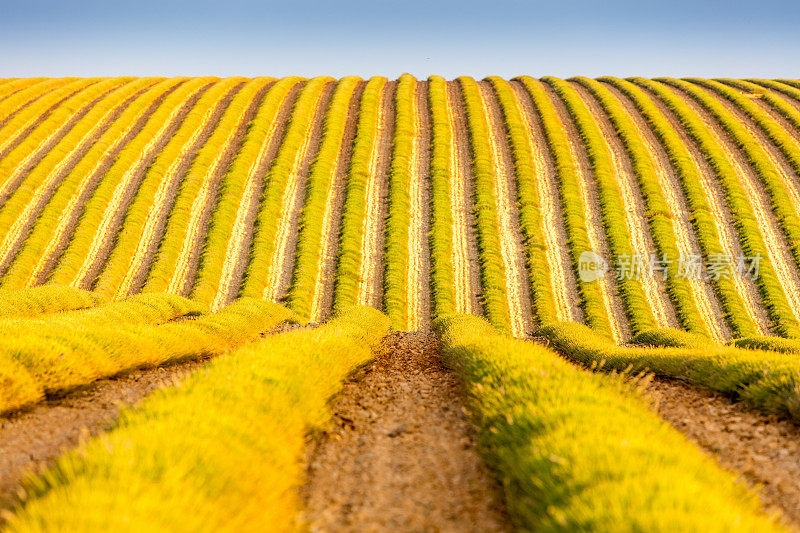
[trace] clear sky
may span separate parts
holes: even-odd
[[[508,77],[521,74],[544,76],[598,75],[776,77],[800,78],[800,2],[780,0],[719,1],[687,0],[636,1],[614,0],[526,1],[504,0],[467,1],[413,0],[386,3],[379,0],[281,2],[242,0],[189,1],[177,0],[13,0],[0,0],[0,77],[44,75],[277,75],[385,75],[393,78],[405,71],[422,78],[434,73],[450,78],[463,74],[481,77],[492,74]]]

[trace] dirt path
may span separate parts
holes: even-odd
[[[331,312],[333,304],[333,291],[336,268],[336,254],[344,200],[347,177],[357,127],[361,97],[366,83],[362,80],[356,87],[351,98],[345,126],[337,160],[333,169],[331,182],[326,199],[321,236],[321,243],[317,267],[317,274],[311,308],[310,319],[312,323],[319,323],[325,320]]]
[[[772,265],[779,282],[796,318],[800,319],[800,277],[787,243],[778,221],[772,210],[769,197],[763,185],[741,151],[736,147],[720,124],[689,95],[677,88],[666,86],[683,100],[702,120],[735,169],[745,194],[749,200],[766,247],[769,261]]]
[[[83,176],[54,227],[44,250],[41,254],[32,271],[27,285],[32,286],[44,283],[55,267],[60,257],[69,244],[69,239],[78,224],[81,215],[86,204],[99,185],[102,179],[113,165],[117,158],[127,145],[139,134],[168,96],[178,86],[167,89],[156,97],[150,105],[139,114],[131,126],[121,135],[111,141],[107,150],[90,172]]]
[[[360,272],[359,276],[357,301],[359,305],[365,305],[378,309],[382,308],[383,267],[385,218],[387,214],[388,176],[390,168],[394,129],[394,100],[397,82],[391,81],[385,84],[382,90],[381,103],[377,116],[377,132],[373,145],[366,186],[365,216],[362,235]]]
[[[20,482],[28,472],[37,472],[53,463],[61,454],[109,427],[116,419],[122,407],[134,405],[155,389],[174,385],[187,374],[203,365],[205,361],[193,361],[151,369],[135,371],[120,377],[100,380],[85,388],[71,393],[62,398],[54,399],[38,404],[29,410],[7,417],[0,417],[0,525],[2,525],[2,511],[12,507],[21,489]]]
[[[550,85],[542,83],[561,122],[574,163],[574,168],[585,210],[585,215],[589,243],[594,251],[611,263],[611,256],[603,227],[597,188],[592,176],[591,166],[584,145],[580,141],[581,137],[570,117],[565,105]],[[599,278],[600,292],[604,301],[612,335],[617,343],[626,342],[632,335],[623,304],[612,276],[607,275]]]
[[[276,238],[277,242],[273,255],[267,285],[264,291],[265,298],[275,301],[281,301],[286,296],[291,280],[295,259],[299,229],[299,220],[306,196],[305,190],[310,168],[317,154],[322,136],[324,122],[333,93],[336,87],[336,82],[329,82],[322,90],[317,99],[314,112],[307,126],[302,145],[298,148],[293,165],[287,180],[287,184],[282,201],[282,208]]]
[[[409,256],[407,286],[408,290],[408,321],[407,328],[412,331],[421,330],[426,331],[430,329],[431,311],[430,276],[430,250],[428,237],[430,230],[430,204],[431,200],[430,183],[430,145],[431,141],[430,118],[428,102],[428,81],[416,82],[414,99],[415,121],[415,135],[413,141],[411,168],[409,184],[410,218],[408,233],[408,244]]]
[[[206,169],[202,186],[192,203],[189,220],[179,256],[167,291],[185,296],[190,293],[197,270],[210,219],[218,197],[220,185],[233,159],[240,148],[250,123],[255,116],[259,106],[271,82],[264,81],[262,86],[252,95],[247,107],[237,117],[228,134],[220,144],[216,156]]]
[[[202,121],[191,133],[181,148],[179,155],[172,162],[165,172],[154,199],[149,208],[134,254],[124,278],[116,290],[115,298],[122,298],[138,291],[144,282],[166,227],[168,215],[174,203],[183,177],[190,167],[197,153],[210,137],[231,101],[243,84],[238,84],[225,93],[207,109]]]
[[[571,82],[572,86],[583,100],[601,131],[614,168],[614,175],[624,207],[628,231],[631,237],[631,247],[634,254],[642,254],[646,257],[658,256],[650,230],[643,197],[626,149],[605,112],[599,103],[586,87],[576,82]],[[657,327],[668,328],[678,328],[679,324],[674,306],[668,295],[666,284],[660,275],[642,277],[640,281],[655,319]]]
[[[497,206],[497,220],[501,254],[503,260],[509,312],[512,334],[517,338],[525,337],[532,332],[534,325],[532,310],[531,289],[523,237],[519,222],[518,200],[514,164],[504,123],[504,118],[494,90],[489,82],[481,81],[478,85],[478,93],[486,120],[490,151],[492,155],[493,170],[494,194]]]
[[[705,197],[708,203],[711,215],[718,234],[722,253],[734,257],[738,257],[744,254],[737,234],[733,216],[727,205],[724,192],[716,178],[715,174],[698,147],[688,134],[672,111],[667,108],[659,98],[645,88],[640,87],[650,98],[673,129],[680,137],[687,149],[700,178],[700,185],[703,189]],[[741,297],[749,317],[753,320],[760,334],[769,334],[771,330],[771,323],[754,280],[750,277],[733,276],[731,278],[738,293]]]
[[[580,297],[570,255],[566,230],[563,219],[563,212],[559,198],[559,186],[554,162],[547,144],[541,121],[530,98],[521,82],[511,80],[510,84],[515,94],[517,104],[525,127],[528,144],[532,154],[537,181],[538,198],[547,257],[551,275],[551,287],[556,305],[556,317],[558,321],[584,322],[584,317],[580,305]]]
[[[14,222],[5,235],[0,246],[0,276],[4,272],[19,249],[24,238],[33,226],[36,220],[64,178],[69,175],[75,166],[86,154],[90,149],[106,132],[111,125],[131,103],[152,88],[153,83],[131,94],[114,106],[108,108],[104,114],[90,128],[52,167],[47,170],[47,174],[16,217]]]
[[[453,222],[453,262],[456,312],[470,314],[482,315],[479,257],[473,208],[473,180],[469,138],[464,107],[458,82],[447,82],[447,101],[449,120],[451,131],[451,153],[450,157],[451,173],[451,207]]]
[[[703,256],[691,219],[691,212],[681,187],[679,179],[663,146],[633,102],[613,85],[605,84],[605,86],[625,109],[629,117],[635,124],[642,142],[648,151],[668,207],[679,253],[688,256]],[[727,341],[731,339],[731,332],[725,320],[722,307],[709,280],[690,278],[687,279],[696,303],[705,323],[714,339],[720,341]]]
[[[422,333],[394,333],[385,341],[375,360],[347,383],[334,405],[334,427],[320,436],[309,452],[308,483],[301,491],[308,510],[305,517],[313,531],[503,531],[509,529],[503,512],[498,488],[475,451],[475,430],[469,423],[460,402],[459,383],[439,360],[435,336]]]
[[[771,512],[782,512],[790,528],[800,532],[800,428],[786,420],[752,411],[740,403],[733,402],[719,395],[674,381],[656,380],[650,384],[646,393],[656,401],[655,409],[660,416],[720,463],[723,467],[738,473],[752,487],[758,492],[765,507]]]

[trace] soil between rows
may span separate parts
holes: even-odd
[[[416,333],[392,333],[384,342],[374,361],[346,383],[334,406],[333,428],[321,435],[308,452],[308,484],[301,489],[307,510],[304,517],[313,531],[501,531],[509,529],[498,487],[476,452],[475,432],[461,406],[459,383],[438,358],[438,347],[434,334]]]

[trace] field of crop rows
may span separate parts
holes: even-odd
[[[641,398],[653,374],[662,386],[702,390],[796,429],[800,419],[800,216],[800,80],[557,78],[416,79],[406,74],[397,80],[346,78],[0,78],[0,412],[15,422],[24,411],[102,379],[161,365],[192,364],[225,353],[181,387],[172,387],[119,418],[114,430],[85,444],[85,450],[41,461],[47,472],[22,484],[0,455],[0,524],[19,531],[98,530],[259,530],[257,523],[292,529],[319,495],[297,493],[306,434],[331,418],[329,401],[350,374],[393,342],[398,353],[436,353],[461,385],[481,436],[477,450],[500,486],[498,521],[526,529],[755,531],[800,524],[800,488],[786,489],[766,505],[781,518],[766,517],[754,493],[646,407]],[[9,510],[22,494],[25,509]]]

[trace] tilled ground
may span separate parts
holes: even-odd
[[[104,430],[113,423],[122,407],[135,404],[155,389],[173,385],[190,372],[203,365],[206,361],[194,361],[170,366],[132,372],[121,377],[101,380],[83,389],[70,393],[62,398],[46,401],[28,410],[6,418],[0,418],[0,512],[14,504],[21,490],[21,480],[30,472],[38,472],[53,463],[62,453],[79,445],[83,440]]]
[[[656,408],[659,415],[718,461],[721,466],[739,474],[744,481],[759,492],[762,501],[768,512],[781,512],[788,527],[795,531],[800,531],[800,428],[787,420],[755,412],[741,403],[733,402],[719,395],[674,381],[655,380],[648,386],[647,393],[656,400]]]
[[[334,427],[322,435],[309,451],[308,484],[302,489],[307,508],[306,518],[314,531],[501,531],[509,529],[502,508],[498,488],[475,451],[475,432],[461,406],[459,384],[440,362],[435,336],[422,333],[396,333],[389,336],[375,360],[347,383],[334,405]]]

